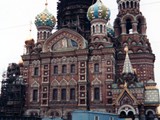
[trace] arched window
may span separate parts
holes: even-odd
[[[48,31],[47,35],[47,39],[50,35],[50,34]]]
[[[93,26],[93,35],[95,32],[95,26]]]
[[[94,100],[100,100],[100,88],[99,87],[95,87],[94,90]]]
[[[126,22],[126,33],[129,34],[131,29],[132,29],[132,26],[131,19],[127,19]]]
[[[38,39],[40,39],[40,37],[39,32],[37,33]]]
[[[38,38],[42,39],[42,32],[40,32],[40,37]]]
[[[94,72],[97,72],[95,73],[99,72],[99,64],[97,63],[95,64],[94,65]]]
[[[53,100],[57,100],[58,98],[58,89],[54,88],[53,91],[53,92],[52,96],[53,94],[52,98]]]
[[[131,8],[133,8],[133,1],[131,1]]]
[[[154,119],[154,115],[152,111],[149,111],[147,114],[147,120],[153,120]]]
[[[58,66],[56,64],[54,67],[54,74],[58,74]]]
[[[70,91],[70,100],[75,100],[75,88],[71,88]]]
[[[137,2],[135,2],[135,8],[137,8]]]
[[[123,1],[123,9],[125,9],[125,3]]]
[[[44,39],[48,38],[46,37],[47,35],[45,31],[44,32]]]
[[[126,118],[127,115],[126,114],[123,110],[120,114],[120,118]]]
[[[102,28],[103,30],[103,26],[101,25],[100,25],[100,33],[104,32],[103,31]]]
[[[36,77],[39,73],[39,69],[40,68],[36,67],[34,69],[34,74]]]
[[[70,72],[73,73],[75,73],[75,64],[72,64],[70,68]]]
[[[127,1],[127,8],[129,8],[129,1]]]
[[[142,34],[142,23],[140,19],[138,19],[137,30],[138,33],[141,34]]]
[[[68,66],[64,65],[62,67],[62,71],[63,75],[65,73],[67,73],[67,67]]]
[[[66,89],[64,88],[62,89],[61,90],[61,100],[66,100]]]
[[[32,94],[33,96],[32,95],[32,100],[33,102],[37,102],[38,100],[38,89],[34,89]]]
[[[120,11],[122,9],[122,5],[120,3]]]

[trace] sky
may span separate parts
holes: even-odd
[[[32,28],[31,36],[33,37],[36,42],[37,38],[37,32],[36,28],[34,24],[35,16],[41,12],[45,9],[45,4],[46,0],[2,0],[0,6],[0,39],[1,44],[0,49],[0,82],[3,71],[7,69],[8,64],[13,62],[18,63],[21,59],[21,55],[23,55],[24,51],[24,43],[30,35],[30,31],[29,33],[30,28]],[[159,23],[160,19],[160,14],[158,13],[160,10],[160,0],[140,0],[140,9],[142,13],[145,17],[147,22],[147,36],[151,44],[152,50],[156,57],[154,70],[155,72],[155,80],[158,84],[157,87],[160,88],[160,79],[159,81],[160,75],[160,50],[159,46],[160,30],[159,31],[160,25]],[[118,12],[117,6],[118,8],[118,6],[116,2],[118,0],[100,0],[107,6],[108,6],[111,11],[111,16],[110,21],[113,26],[114,19],[115,19]],[[48,7],[47,7],[50,13],[52,13],[56,18],[57,8],[57,1],[59,0],[48,0]]]

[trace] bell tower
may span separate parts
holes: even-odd
[[[140,78],[140,81],[146,83],[148,80],[153,79],[154,81],[154,66],[155,56],[152,52],[151,46],[148,37],[147,39],[146,30],[147,26],[145,17],[143,15],[140,10],[140,0],[117,0],[118,8],[118,14],[114,22],[115,38],[116,36],[117,42],[117,74],[123,73],[122,72],[122,64],[125,57],[125,52],[123,48],[126,46],[128,46],[129,51],[128,51],[131,61],[133,65],[133,69],[136,69],[138,77]]]

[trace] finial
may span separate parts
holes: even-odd
[[[136,75],[137,73],[137,69],[135,67],[133,70]]]
[[[48,4],[47,0],[46,1],[45,5],[46,7],[47,9]]]
[[[31,38],[32,26],[32,21],[30,21],[30,27],[29,32],[30,30],[29,37]]]
[[[125,80],[124,87],[125,88],[127,88],[127,82]]]
[[[128,51],[128,46],[125,46],[124,50],[126,53],[127,55]]]
[[[134,73],[131,62],[129,58],[128,52],[129,50],[127,45],[124,49],[125,53],[126,51],[126,55],[125,59],[122,73],[133,73],[134,75]]]
[[[27,38],[27,40],[31,40],[32,38],[31,31],[32,33],[32,21],[30,21],[30,22],[29,26],[30,24],[29,30],[29,34]]]

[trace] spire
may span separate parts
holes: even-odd
[[[48,3],[48,1],[46,0],[45,7],[46,5],[46,9],[47,9]]]
[[[33,39],[32,36],[32,21],[30,21],[30,22],[29,26],[30,24],[29,29],[29,34],[26,40],[32,40]]]
[[[130,73],[134,74],[134,73],[131,62],[130,61],[128,53],[128,47],[127,45],[124,49],[125,52],[126,50],[126,55],[123,68],[123,72],[121,73]]]

